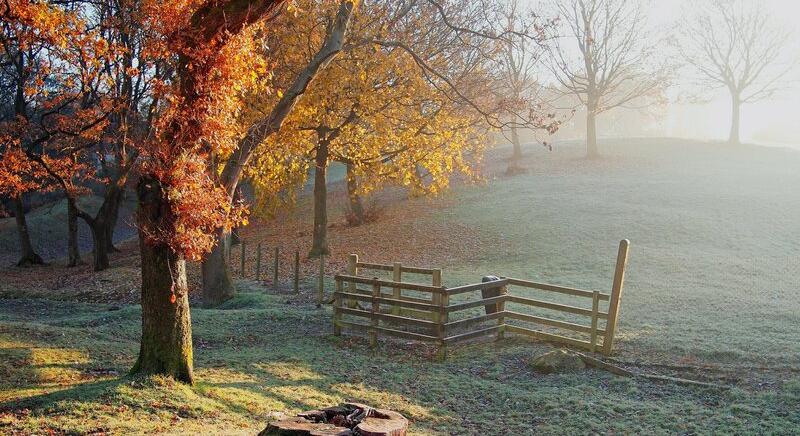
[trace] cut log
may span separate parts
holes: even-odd
[[[270,424],[258,435],[263,436],[302,436],[306,435],[371,436],[403,436],[407,434],[408,420],[399,413],[388,410],[376,409],[359,403],[345,403],[334,407],[300,413],[296,417],[277,421]]]

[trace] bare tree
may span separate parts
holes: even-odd
[[[508,0],[501,11],[500,16],[503,21],[504,29],[508,32],[507,41],[502,45],[498,62],[501,79],[504,85],[502,91],[505,96],[512,101],[513,106],[508,110],[509,119],[508,130],[513,149],[507,172],[512,175],[524,171],[520,165],[522,154],[519,132],[524,116],[518,113],[517,106],[525,107],[526,102],[534,101],[541,102],[542,98],[537,94],[541,88],[537,79],[538,69],[542,67],[541,62],[546,49],[544,43],[550,37],[549,33],[555,24],[555,20],[542,20],[517,0]],[[527,15],[530,22],[526,25],[531,28],[528,32],[538,34],[536,39],[528,37],[515,29],[519,29]]]
[[[638,1],[632,0],[565,0],[554,3],[566,28],[567,36],[551,50],[551,69],[559,85],[557,91],[574,97],[586,108],[587,140],[587,153],[589,157],[598,156],[596,122],[596,117],[601,113],[617,107],[630,107],[642,104],[647,97],[656,95],[666,82],[666,67],[654,63],[655,42],[645,35],[645,17]]]
[[[768,98],[786,85],[783,79],[793,66],[790,62],[782,62],[790,32],[772,22],[762,6],[754,2],[735,0],[714,0],[703,5],[690,21],[679,26],[678,50],[683,60],[696,71],[703,90],[726,88],[731,96],[732,114],[729,142],[737,145],[740,141],[740,117],[741,105]]]

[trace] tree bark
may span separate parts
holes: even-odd
[[[191,325],[185,260],[178,256],[165,244],[153,242],[140,230],[140,242],[142,277],[142,334],[139,356],[130,373],[167,375],[189,384],[193,383],[193,356],[191,334]],[[170,205],[157,180],[144,176],[140,181],[137,190],[140,219],[155,222],[169,212]]]
[[[26,220],[22,196],[21,194],[12,199],[14,207],[15,220],[19,238],[21,255],[20,259],[16,265],[20,267],[34,265],[44,265],[43,259],[35,252],[31,242]]]
[[[103,271],[109,267],[108,249],[107,251],[108,244],[106,240],[107,236],[107,226],[101,216],[99,216],[91,221],[87,221],[92,232],[93,248],[93,267],[94,271]]]
[[[80,255],[78,240],[78,210],[74,199],[67,197],[68,221],[68,267],[73,267],[82,263]]]
[[[327,196],[326,173],[328,163],[329,151],[327,140],[321,140],[318,144],[315,160],[315,172],[313,198],[314,196],[314,214],[313,245],[309,255],[311,257],[317,257],[323,254],[329,254],[329,250],[327,242]]]
[[[202,263],[203,303],[205,307],[214,307],[235,296],[235,287],[230,275],[227,263],[228,255],[230,248],[230,235],[219,229],[217,233],[217,244],[207,256]]]
[[[741,100],[737,94],[733,93],[732,96],[732,116],[731,127],[729,137],[729,144],[736,145],[740,144],[740,122]]]
[[[594,158],[599,156],[599,152],[597,144],[596,123],[596,109],[591,106],[587,106],[587,157]]]
[[[120,251],[114,245],[114,232],[118,221],[119,211],[125,193],[123,188],[115,185],[111,185],[98,214],[98,216],[102,215],[105,229],[105,236],[104,238],[107,252],[116,252]]]
[[[347,187],[350,211],[351,213],[350,224],[356,226],[364,224],[366,220],[363,204],[361,197],[357,192],[358,185],[352,164],[348,163],[347,166]]]
[[[521,168],[520,161],[522,158],[521,144],[517,127],[512,125],[510,128],[511,132],[512,148],[512,155],[506,173],[510,175],[513,175],[521,172]]]

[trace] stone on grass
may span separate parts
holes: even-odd
[[[564,373],[578,371],[586,368],[586,364],[580,355],[565,349],[559,349],[544,354],[535,358],[530,362],[530,366],[536,371],[544,374],[559,373]]]

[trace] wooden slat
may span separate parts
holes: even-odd
[[[486,315],[486,314],[483,315],[450,322],[445,325],[445,329],[453,329],[468,326],[485,321],[497,319],[503,316],[503,312],[497,312]]]
[[[561,328],[577,332],[591,334],[591,327],[573,323],[535,316],[506,310],[506,317],[513,319]],[[604,334],[606,330],[598,329],[598,334]]]
[[[560,293],[570,295],[592,298],[593,296],[593,291],[584,290],[576,288],[572,288],[561,286],[536,282],[513,278],[508,278],[509,284],[523,287],[532,288]],[[600,300],[605,301],[609,300],[610,294],[600,292]]]
[[[589,316],[593,315],[591,310],[572,306],[549,302],[528,298],[511,295],[507,295],[507,302],[516,303],[548,309],[582,315]],[[609,314],[602,312],[598,312],[598,319],[606,319]]]
[[[510,296],[504,295],[499,295],[499,296],[463,303],[451,305],[446,307],[446,311],[450,313],[467,309],[475,307],[479,307],[504,301]]]
[[[342,308],[337,309],[343,314],[358,316],[371,319],[372,320],[380,320],[393,322],[415,326],[429,328],[434,328],[437,324],[431,321],[422,320],[400,316],[380,313],[373,313],[369,311],[347,308]]]
[[[408,301],[404,299],[396,300],[398,299],[389,298],[391,294],[382,294],[382,297],[377,297],[377,301],[384,304],[407,308],[416,309],[423,311],[438,311],[438,306],[434,306],[429,302],[424,302]],[[360,301],[368,302],[372,302],[373,298],[371,295],[356,293],[339,292],[338,294],[344,298],[348,298]]]
[[[375,270],[379,270],[392,271],[393,268],[392,265],[381,264],[373,263],[361,262],[357,262],[356,265],[359,268]]]
[[[339,274],[335,276],[335,279],[343,281],[347,283],[355,283],[371,285],[375,286],[376,285],[383,287],[398,287],[402,289],[434,293],[444,293],[445,289],[441,287],[434,287],[434,286],[403,282],[394,282],[394,281],[378,279]]]
[[[498,288],[506,285],[509,283],[508,279],[499,279],[501,280],[494,281],[471,284],[450,288],[447,289],[448,295],[455,295],[479,290],[490,289]]]
[[[450,344],[456,342],[496,333],[501,327],[497,326],[490,327],[466,333],[448,337],[444,339],[445,344]]]
[[[544,340],[563,343],[577,347],[583,348],[589,350],[591,346],[589,342],[554,334],[547,333],[517,326],[509,325],[505,325],[506,332],[522,334]]]
[[[438,338],[434,336],[427,335],[418,333],[409,332],[383,327],[376,327],[380,332],[388,335],[411,340],[418,340],[428,342],[438,342]]]
[[[404,272],[416,274],[424,274],[428,275],[433,274],[437,270],[435,269],[429,268],[413,267],[403,266],[401,269],[402,272]]]
[[[373,263],[361,262],[356,263],[357,268],[376,270],[389,271],[393,271],[394,267],[393,265]],[[429,268],[402,266],[400,270],[404,272],[416,274],[433,274],[437,269]]]
[[[439,338],[432,336],[418,333],[402,331],[401,330],[391,329],[384,327],[375,327],[374,329],[388,335],[411,340],[418,340],[428,342],[437,342]],[[363,331],[369,331],[373,329],[372,326],[363,324],[345,321],[338,321],[338,326],[346,328],[350,328]]]

